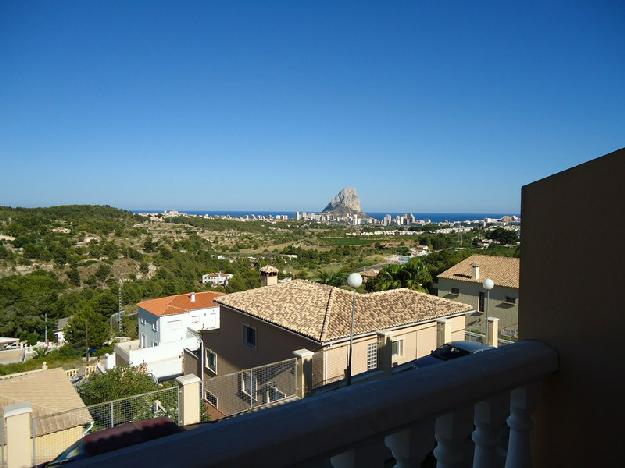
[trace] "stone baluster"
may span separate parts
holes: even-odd
[[[347,451],[332,457],[330,460],[334,468],[378,468],[383,467],[386,461],[391,458],[391,453],[384,443],[384,438],[381,436],[358,445]]]
[[[505,468],[527,468],[531,467],[530,437],[530,432],[533,426],[531,414],[535,408],[540,390],[540,384],[529,385],[515,389],[511,392],[510,405],[510,416],[506,419],[510,429],[507,454]]]
[[[396,467],[399,468],[416,467],[421,465],[427,454],[431,452],[435,446],[434,431],[434,420],[429,418],[399,432],[388,435],[385,439],[385,444],[391,451],[397,462]]]
[[[503,466],[504,460],[499,444],[502,434],[505,430],[506,417],[508,413],[508,395],[501,395],[476,403],[474,411],[474,418],[475,430],[473,431],[472,438],[475,443],[473,463],[473,468],[495,468]]]
[[[467,440],[473,428],[473,408],[467,408],[443,415],[437,418],[435,424],[435,434],[437,445],[433,452],[437,460],[437,468],[465,468],[471,465],[472,453],[472,446]]]

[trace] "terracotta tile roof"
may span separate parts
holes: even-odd
[[[218,298],[216,302],[305,336],[321,343],[331,341],[349,336],[350,330],[352,292],[327,285],[300,280],[292,281],[231,294]],[[355,334],[363,334],[443,317],[465,313],[474,310],[471,306],[407,289],[397,289],[388,291],[365,294],[356,294],[356,307]]]
[[[473,255],[453,266],[438,276],[439,278],[443,278],[469,282],[482,283],[484,279],[488,277],[492,279],[496,285],[519,289],[519,271],[520,263],[519,258],[495,256]],[[480,274],[478,280],[472,279],[472,266],[474,263],[479,265]]]
[[[214,300],[218,297],[224,295],[224,293],[207,291],[195,293],[195,302],[191,302],[191,293],[187,294],[170,296],[142,301],[137,304],[139,307],[156,316],[161,316],[181,314],[193,310],[219,306]]]
[[[18,375],[14,377],[7,377],[0,379],[0,408],[20,402],[27,402],[31,403],[33,410],[32,414],[37,436],[72,428],[90,423],[92,419],[90,414],[62,368],[56,368],[47,370],[40,370]]]

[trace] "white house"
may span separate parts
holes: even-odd
[[[217,273],[210,273],[202,275],[202,284],[210,283],[213,287],[218,286],[227,286],[229,281],[233,276],[233,274],[222,274],[221,271]]]
[[[146,364],[150,373],[158,380],[182,374],[182,357],[184,349],[196,350],[199,346],[199,340],[192,332],[219,328],[219,306],[214,302],[215,298],[223,294],[216,292],[205,292],[193,293],[177,295],[148,300],[138,303],[138,326],[139,340],[120,343],[115,346],[116,360],[118,364],[126,364],[134,366]]]
[[[57,339],[58,344],[62,346],[66,343],[65,336],[65,331],[64,331],[67,326],[69,322],[69,317],[65,317],[67,318],[62,318],[57,321],[57,329],[54,333]]]

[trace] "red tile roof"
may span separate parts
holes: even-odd
[[[156,316],[161,316],[181,314],[193,310],[219,306],[214,301],[215,298],[224,295],[224,293],[207,291],[195,293],[195,302],[191,302],[191,293],[180,295],[176,295],[160,298],[143,301],[137,304],[139,307]]]

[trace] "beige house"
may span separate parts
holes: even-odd
[[[89,412],[62,368],[43,369],[20,374],[15,374],[0,378],[0,408],[4,409],[20,402],[29,402],[32,406],[32,426],[36,436],[33,447],[35,451],[34,460],[37,464],[46,462],[55,458],[63,451],[82,437],[85,429],[93,421]],[[2,439],[2,446],[7,442]]]
[[[467,329],[484,330],[482,318],[485,311],[487,300],[487,293],[482,284],[485,278],[493,279],[494,287],[488,294],[488,316],[498,318],[500,335],[512,336],[516,337],[518,333],[519,275],[519,259],[511,257],[473,255],[438,275],[438,296],[470,305],[479,313],[467,319]]]
[[[465,331],[465,315],[474,311],[471,306],[407,289],[402,289],[364,294],[355,293],[327,285],[300,280],[294,280],[287,283],[274,284],[217,298],[220,308],[220,329],[201,331],[206,351],[204,376],[222,375],[292,358],[294,351],[304,349],[315,352],[313,359],[313,385],[317,387],[344,378],[347,366],[350,331],[352,297],[355,302],[354,339],[353,346],[353,375],[377,368],[378,332],[386,331],[393,341],[393,365],[399,365],[430,353],[442,341],[463,340]],[[186,359],[185,372],[199,374],[196,363]]]

